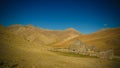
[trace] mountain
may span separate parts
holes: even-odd
[[[73,41],[78,40],[84,43],[88,46],[91,46],[92,45],[93,47],[94,45],[97,51],[102,51],[108,49],[112,49],[110,48],[114,49],[115,56],[116,55],[120,55],[120,49],[119,51],[120,47],[120,42],[119,44],[120,36],[120,28],[110,28],[108,29],[103,29],[98,31],[91,34],[80,35],[72,38],[66,41],[62,40],[61,42],[58,42],[53,45],[53,47],[64,48],[68,48],[72,42],[75,42]]]
[[[120,55],[120,49],[119,51],[120,47],[120,42],[119,44],[120,36],[120,28],[110,28],[108,29],[103,29],[91,34],[84,35],[79,37],[80,40],[85,43],[89,45],[94,45],[95,46],[97,50],[103,50],[113,48],[115,52],[116,55]]]
[[[21,26],[23,25],[14,25],[7,27],[8,30],[14,34],[22,37],[29,42],[31,42],[37,45],[37,44],[42,45],[47,45],[51,44],[55,42],[57,42],[72,36],[77,35],[81,35],[81,33],[80,33],[74,29],[72,28],[64,30],[49,30],[36,27],[35,27],[31,25]]]
[[[98,48],[100,49],[101,48],[105,49],[106,48],[113,47],[117,56],[120,52],[119,51],[120,48],[119,43],[119,31],[120,29],[118,28],[102,30],[91,34],[85,35],[82,34],[75,30],[76,29],[71,28],[63,30],[49,30],[36,27],[35,27],[31,25],[24,26],[22,25],[14,25],[7,27],[1,26],[0,24],[0,68],[97,68],[119,68],[120,66],[120,64],[119,59],[111,60],[107,60],[96,58],[91,57],[87,56],[86,57],[81,55],[71,53],[67,53],[55,52],[49,50],[49,48],[54,47],[60,47],[65,48],[69,47],[70,43],[74,42],[75,41],[81,41],[81,43],[83,42],[89,46],[89,45],[93,45]],[[112,40],[114,42],[109,41],[106,43],[103,42],[108,40]],[[117,57],[119,58],[119,56]]]
[[[96,50],[101,51],[99,50],[104,50],[108,49],[113,48],[116,55],[120,55],[120,42],[119,44],[120,36],[120,28],[109,28],[100,30],[91,34],[82,34],[74,29],[73,28],[69,28],[64,30],[50,30],[37,27],[36,27],[32,25],[27,25],[25,26],[17,24],[18,25],[13,25],[8,27],[0,26],[0,41],[1,41],[0,43],[11,44],[17,43],[18,44],[20,43],[25,44],[23,43],[28,44],[34,44],[38,46],[49,45],[47,46],[55,47],[64,48],[68,48],[70,44],[76,40],[79,40],[84,43],[88,46],[91,45],[96,47]]]

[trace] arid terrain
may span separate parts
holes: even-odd
[[[119,59],[120,53],[120,41],[119,43],[120,37],[120,28],[114,28],[102,30],[94,33],[85,35],[79,32],[72,28],[71,28],[64,30],[49,30],[36,27],[35,27],[31,25],[24,26],[20,25],[13,25],[8,27],[0,26],[0,68],[120,68],[120,57]],[[96,47],[96,50],[103,50],[111,48],[114,50],[114,54],[119,58],[107,59],[103,59],[95,57],[83,56],[79,56],[81,55],[76,56],[76,54],[72,54],[62,53],[50,51],[51,48],[67,48],[71,42],[75,40],[76,39],[77,39],[83,42],[87,45],[92,45]]]

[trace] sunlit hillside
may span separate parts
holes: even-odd
[[[53,46],[53,47],[64,48],[68,48],[71,43],[76,40],[80,40],[80,41],[85,43],[87,46],[92,46],[90,45],[95,46],[96,50],[99,51],[109,49],[111,48],[115,50],[114,51],[115,55],[120,55],[120,49],[119,51],[120,47],[119,45],[120,45],[119,41],[120,39],[120,33],[119,35],[120,31],[120,28],[110,28],[112,29],[107,29],[101,30],[97,32],[90,34],[80,35],[70,39],[66,41],[63,41],[63,40],[59,42],[56,42]]]
[[[64,41],[67,41],[74,38],[75,39],[81,36],[81,34],[80,33],[75,31],[72,29],[73,30],[71,33],[69,30],[61,31],[47,31],[42,29],[42,30],[40,28],[24,26],[10,27],[5,28],[7,27],[0,26],[0,68],[119,68],[120,66],[120,60],[118,59],[114,59],[110,60],[97,58],[91,57],[86,57],[77,55],[77,57],[75,54],[71,54],[55,52],[50,51],[52,44],[54,44],[59,41],[61,42],[62,39],[64,39]],[[54,39],[58,39],[57,41]],[[39,32],[42,31],[43,31],[44,32]],[[75,36],[75,37],[72,36],[76,35]],[[47,34],[48,32],[48,36]],[[50,33],[50,37],[49,35]],[[60,36],[59,35],[60,33]],[[60,38],[60,41],[59,39]],[[68,40],[65,40],[66,39]]]
[[[107,29],[101,30],[97,32],[90,34],[79,37],[79,39],[89,45],[94,45],[95,46],[97,50],[103,50],[113,48],[115,52],[116,55],[120,55],[120,42],[119,44],[120,36],[120,28],[110,28],[112,29]]]

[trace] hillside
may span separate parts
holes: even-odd
[[[120,42],[119,44],[120,36],[120,28],[110,28],[112,29],[107,29],[101,30],[97,32],[92,33],[92,34],[81,35],[68,40],[69,41],[64,41],[58,42],[53,45],[53,47],[66,48],[68,48],[73,41],[78,40],[79,40],[84,43],[88,46],[92,46],[90,45],[95,46],[96,50],[99,51],[109,49],[111,48],[115,50],[114,51],[115,55],[120,55],[120,49],[119,51],[120,47]]]
[[[82,34],[74,29],[73,28],[69,28],[64,30],[52,30],[44,29],[30,25],[22,26],[24,25],[11,25],[13,26],[6,27],[6,28],[2,26],[0,27],[2,31],[0,32],[11,33],[7,35],[9,35],[14,34],[12,35],[18,36],[14,38],[21,37],[19,38],[23,38],[21,39],[26,40],[24,41],[28,43],[32,43],[36,45],[40,44],[39,45],[39,46],[48,45],[53,47],[68,48],[71,43],[75,40],[79,40],[87,45],[87,46],[92,45],[96,47],[96,50],[101,51],[99,50],[104,50],[108,49],[113,48],[116,55],[120,55],[120,45],[119,47],[120,43],[119,44],[120,36],[120,28],[115,28],[103,29],[98,31],[91,34],[85,34],[87,35]],[[7,37],[8,36],[3,36],[3,37]],[[12,36],[9,36],[9,38],[10,37]]]
[[[83,35],[85,36],[80,36],[79,39],[89,45],[94,45],[95,46],[97,50],[103,50],[111,48],[115,49],[114,50],[116,55],[120,55],[120,49],[119,51],[120,47],[120,42],[119,44],[120,36],[120,28],[112,28],[110,29],[101,30],[99,31],[91,34]]]
[[[28,41],[36,44],[42,45],[46,45],[51,44],[55,42],[58,42],[59,41],[67,38],[75,35],[82,35],[80,33],[75,30],[70,28],[71,29],[67,29],[62,31],[63,30],[59,30],[53,31],[55,30],[49,30],[36,27],[35,27],[31,25],[21,26],[23,25],[11,25],[13,26],[9,26],[7,29],[11,32],[16,35],[22,36],[24,38]]]
[[[90,40],[89,41],[85,41],[85,35],[83,35],[72,28],[61,31],[45,30],[47,29],[37,28],[35,27],[30,25],[28,26],[15,25],[8,27],[0,26],[0,68],[118,68],[120,67],[120,63],[119,60],[104,60],[96,58],[87,57],[83,57],[79,56],[77,58],[75,54],[58,53],[56,52],[49,51],[49,48],[52,48],[44,45],[49,45],[58,43],[63,46],[62,47],[66,46],[61,44],[68,43],[68,42],[70,43],[77,39],[78,40],[84,38],[84,39],[80,41],[82,41],[86,42],[88,45]]]

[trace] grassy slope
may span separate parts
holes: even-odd
[[[113,48],[115,52],[115,55],[120,55],[120,49],[119,51],[120,47],[120,42],[119,44],[120,37],[120,33],[119,35],[120,31],[120,28],[113,28],[115,29],[110,29],[102,31],[97,32],[92,34],[84,35],[83,37],[79,37],[79,39],[89,45],[94,45],[95,46],[97,50],[103,50]]]
[[[29,42],[25,40],[24,39],[24,38],[17,36],[8,31],[4,30],[5,31],[0,31],[0,61],[4,61],[8,63],[2,64],[0,62],[0,68],[7,68],[6,65],[7,64],[11,65],[14,64],[18,64],[19,68],[119,68],[120,66],[120,62],[118,61],[110,60],[106,60],[95,58],[84,58],[66,55],[56,53],[48,51],[48,47],[39,45],[40,44],[34,45],[34,44]]]
[[[22,44],[15,44],[17,43],[11,44],[5,44],[8,42],[6,41],[3,42],[7,42],[5,43],[1,43],[0,46],[0,60],[2,60],[8,62],[8,64],[18,64],[19,68],[117,68],[119,66],[120,68],[120,62],[111,60],[106,60],[95,58],[88,58],[90,57],[86,58],[80,57],[76,56],[78,57],[71,55],[73,56],[60,54],[53,52],[51,52],[46,49],[49,47],[41,46],[43,47],[38,47],[39,45],[37,46],[32,44],[24,43],[24,45]],[[5,68],[7,67],[2,67]],[[23,46],[20,46],[21,45]]]
[[[115,55],[120,55],[120,42],[119,44],[120,36],[120,28],[112,28],[114,29],[109,29],[100,31],[95,33],[84,35],[82,35],[76,38],[74,38],[70,40],[64,42],[59,45],[53,45],[53,47],[66,48],[68,48],[71,43],[77,39],[78,39],[83,42],[89,46],[90,45],[92,45],[96,47],[96,50],[106,50],[112,48],[114,49]]]
[[[66,55],[58,54],[59,53],[50,52],[46,50],[46,47],[39,47],[35,48],[37,47],[28,48],[12,47],[7,47],[7,44],[6,46],[5,44],[6,47],[2,48],[5,50],[0,50],[0,60],[4,60],[11,63],[15,63],[19,65],[20,68],[117,68],[119,66],[120,62],[115,61],[111,60],[106,60],[95,58],[84,58]],[[3,53],[5,54],[1,54],[1,52]]]

